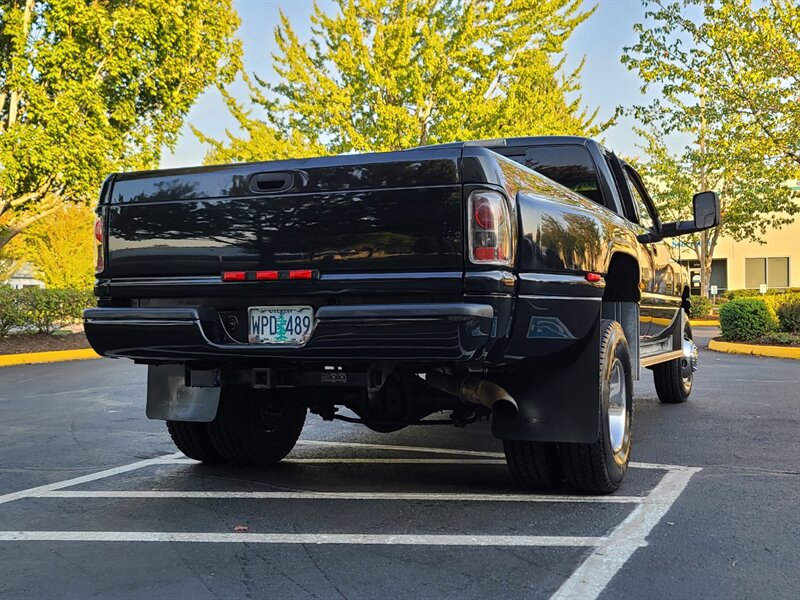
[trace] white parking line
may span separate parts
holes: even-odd
[[[472,459],[416,458],[375,458],[353,457],[316,457],[314,458],[287,458],[282,460],[280,464],[463,464],[486,465],[505,465],[505,459],[482,459],[478,458]],[[169,464],[200,464],[196,460],[179,458],[162,461]]]
[[[528,547],[547,546],[588,547],[598,546],[606,541],[603,537],[469,535],[351,534],[327,534],[321,533],[303,534],[289,533],[285,534],[271,533],[207,533],[159,532],[79,531],[0,531],[0,541],[124,542],[184,542],[217,543],[306,544],[402,545],[449,546],[524,546]]]
[[[281,462],[303,464],[416,464],[420,465],[425,464],[463,464],[486,465],[505,465],[505,460],[499,459],[450,459],[428,458],[362,458],[358,457],[354,458],[335,458],[293,458],[285,459]]]
[[[180,452],[140,461],[75,478],[6,494],[0,496],[0,504],[30,497],[44,497],[50,492],[155,465],[174,464],[199,464],[198,462],[187,458]],[[505,463],[501,458],[486,459],[386,458],[355,458],[341,457],[335,458],[322,457],[318,458],[287,458],[283,462],[303,464],[352,464],[456,464],[501,465]],[[428,453],[455,454],[474,456],[502,457],[503,453],[481,452],[465,450],[403,446],[305,440],[299,440],[299,444],[336,447],[351,447]],[[674,471],[696,471],[693,467],[647,463],[631,463],[632,468],[659,469]],[[621,496],[590,497],[574,496],[575,501],[592,502],[629,502]],[[611,498],[622,498],[622,500],[608,500]]]
[[[194,491],[78,490],[76,491],[48,491],[32,494],[37,498],[61,498],[108,499],[117,498],[188,499],[284,499],[310,500],[325,499],[339,500],[386,501],[499,502],[589,503],[600,503],[638,504],[644,502],[644,496],[578,496],[556,495],[514,494],[419,493],[371,492],[279,491],[274,492],[240,491]]]
[[[271,492],[76,490],[63,490],[69,487],[156,465],[197,463],[179,453],[169,455],[140,461],[95,473],[0,496],[0,503],[26,498],[211,498],[391,500],[526,502],[627,503],[635,505],[631,513],[607,537],[474,535],[339,534],[311,533],[224,533],[77,531],[0,531],[0,541],[135,542],[188,542],[221,543],[402,545],[449,546],[534,546],[595,547],[594,551],[564,583],[552,597],[556,600],[579,598],[589,600],[597,598],[637,549],[647,545],[646,538],[678,498],[699,468],[653,463],[630,463],[632,468],[664,470],[665,474],[648,496],[560,496],[509,494],[408,493],[288,491]],[[467,451],[452,449],[302,440],[304,445],[458,455],[463,458],[407,458],[319,457],[287,459],[287,462],[303,464],[459,464],[498,465],[504,463],[502,453]]]
[[[357,448],[440,454],[450,454],[468,456],[476,456],[499,459],[500,463],[505,463],[505,455],[501,452],[473,451],[465,450],[411,446],[340,442],[333,441],[299,440],[298,445],[337,447],[348,448]],[[696,468],[677,465],[640,462],[631,462],[629,466],[633,468],[660,470],[692,470]],[[380,462],[380,458],[371,458],[367,459],[337,459],[351,461],[369,461]],[[284,459],[284,462],[293,460],[299,462],[304,459]],[[484,464],[476,461],[475,464]]]
[[[553,600],[569,600],[577,598],[584,600],[591,600],[597,598],[614,576],[624,565],[636,549],[647,545],[646,538],[678,498],[688,484],[692,476],[702,469],[696,468],[683,468],[668,472],[645,499],[631,513],[579,567],[550,599]]]
[[[462,464],[487,465],[506,465],[505,458],[484,459],[480,458],[470,459],[411,458],[349,457],[317,457],[313,458],[285,458],[280,463],[313,464],[346,464],[350,463],[359,464]],[[655,470],[667,470],[671,471],[692,470],[694,467],[654,463],[632,462],[628,465],[632,468]],[[199,464],[199,462],[182,456],[178,458],[166,458],[160,461],[167,464]],[[397,448],[407,448],[398,446]]]
[[[504,453],[500,452],[493,452],[462,450],[457,449],[437,448],[413,446],[389,445],[328,441],[306,440],[300,439],[297,445],[355,448],[402,451],[441,454],[450,454],[466,456],[478,456],[492,458],[504,458]]]
[[[654,463],[646,463],[633,461],[629,463],[629,467],[633,468],[657,470],[680,471],[688,471],[695,472],[700,469],[696,467],[678,465]]]
[[[110,477],[119,474],[158,464],[162,464],[183,454],[179,452],[176,453],[140,461],[82,476],[62,481],[26,489],[0,496],[0,504],[32,496],[40,493],[52,491]]]

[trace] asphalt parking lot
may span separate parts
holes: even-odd
[[[604,498],[528,495],[515,488],[506,471],[499,442],[490,437],[486,424],[466,428],[416,427],[383,436],[356,426],[309,419],[297,448],[283,464],[268,470],[200,465],[176,453],[162,424],[143,417],[145,370],[126,361],[99,360],[0,369],[0,595],[9,598],[253,598],[264,597],[357,598],[433,597],[446,598],[800,598],[800,477],[800,362],[703,352],[692,398],[686,405],[660,405],[647,371],[636,391],[633,467],[618,494]]]

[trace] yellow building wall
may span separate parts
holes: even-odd
[[[800,288],[800,217],[796,217],[792,223],[779,229],[769,230],[764,237],[765,243],[761,244],[746,241],[737,242],[730,238],[720,238],[714,253],[714,259],[727,259],[727,289],[745,289],[745,258],[754,258],[789,257],[789,287]]]

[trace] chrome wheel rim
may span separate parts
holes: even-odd
[[[681,379],[684,390],[688,392],[691,388],[693,379],[693,374],[697,367],[699,355],[697,347],[690,336],[685,331],[683,342],[683,356],[681,360]]]
[[[607,414],[610,439],[613,452],[617,453],[622,449],[624,442],[627,423],[627,394],[625,373],[623,365],[619,359],[615,359],[611,368],[611,374],[609,384],[609,390],[608,409]]]

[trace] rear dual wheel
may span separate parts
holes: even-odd
[[[693,383],[693,376],[698,360],[698,350],[693,341],[691,326],[686,322],[683,334],[683,348],[684,355],[680,358],[656,365],[652,367],[654,382],[658,398],[663,403],[674,404],[683,403],[687,401],[691,392]]]
[[[557,444],[553,443],[516,440],[504,440],[503,444],[507,463],[513,479],[522,486],[529,489],[545,491],[555,489],[563,482],[564,476],[559,461]]]
[[[200,422],[172,421],[166,421],[168,431],[176,447],[189,458],[209,463],[218,463],[225,461],[212,442],[208,430],[208,424]]]
[[[277,463],[291,451],[300,435],[305,419],[307,408],[304,402],[298,400],[291,390],[257,390],[247,387],[230,387],[222,389],[217,415],[211,423],[168,421],[167,428],[177,448],[191,458],[205,462],[214,463],[225,462],[243,465],[267,466]]]
[[[602,320],[601,325],[600,378],[598,393],[599,427],[597,442],[589,443],[555,443],[508,440],[504,441],[504,450],[512,477],[523,486],[537,490],[552,490],[565,482],[571,488],[582,493],[607,494],[618,489],[625,475],[630,457],[633,383],[630,351],[622,328],[616,321]]]

